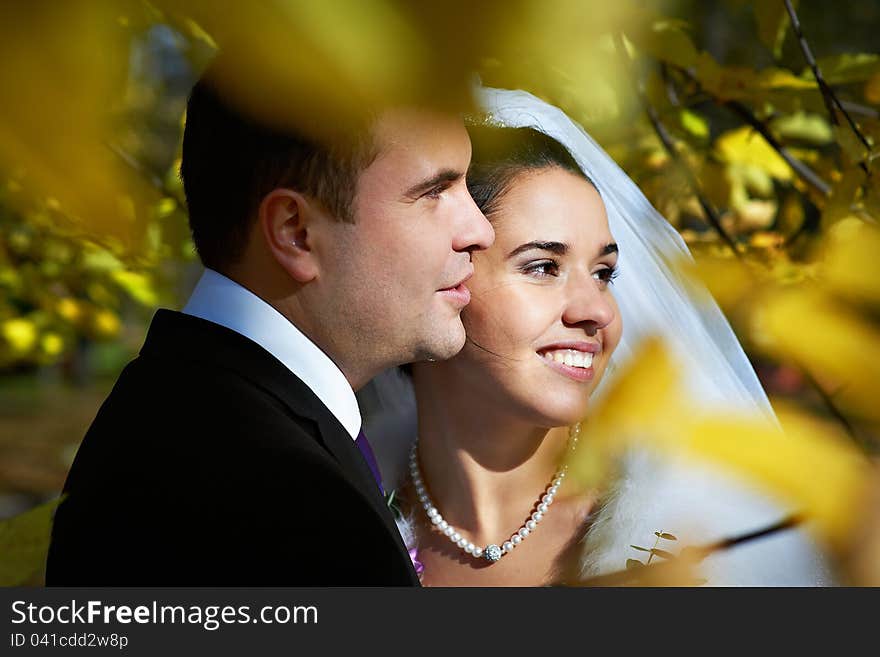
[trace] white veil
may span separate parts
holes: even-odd
[[[691,257],[682,237],[653,207],[635,183],[587,133],[560,110],[523,91],[480,88],[479,99],[491,122],[510,127],[530,127],[548,135],[566,147],[599,191],[607,211],[610,230],[620,248],[619,264],[620,275],[614,282],[614,294],[623,318],[623,335],[612,359],[616,365],[628,361],[637,345],[647,335],[659,336],[672,349],[688,387],[698,404],[748,412],[757,409],[768,415],[773,415],[766,395],[749,361],[729,324],[708,292],[681,278],[675,264]],[[614,377],[614,366],[597,389],[598,394]]]

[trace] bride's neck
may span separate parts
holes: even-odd
[[[497,541],[499,536],[522,523],[562,460],[568,439],[568,428],[546,429],[515,416],[510,408],[500,408],[475,391],[458,386],[445,385],[436,376],[416,377],[416,394],[418,406],[419,462],[423,477],[433,502],[446,520],[452,525],[467,532],[474,541]]]

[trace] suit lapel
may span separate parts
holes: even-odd
[[[215,366],[220,364],[239,373],[257,387],[265,390],[280,401],[296,415],[314,420],[319,429],[321,442],[377,513],[395,539],[401,555],[409,561],[409,557],[392,516],[369,468],[351,436],[309,387],[260,345],[234,331],[208,321],[170,310],[159,310],[154,317],[141,353],[166,357],[205,361]]]

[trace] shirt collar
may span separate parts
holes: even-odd
[[[196,286],[182,312],[224,326],[254,341],[275,357],[308,386],[355,440],[358,436],[362,422],[357,400],[350,384],[336,364],[292,323],[269,304],[239,284],[214,270],[206,269]]]

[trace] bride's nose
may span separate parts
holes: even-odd
[[[592,276],[588,271],[571,277],[565,289],[566,296],[562,316],[563,323],[572,326],[584,325],[590,335],[607,326],[616,319],[616,310],[611,297],[611,293],[603,283]]]

